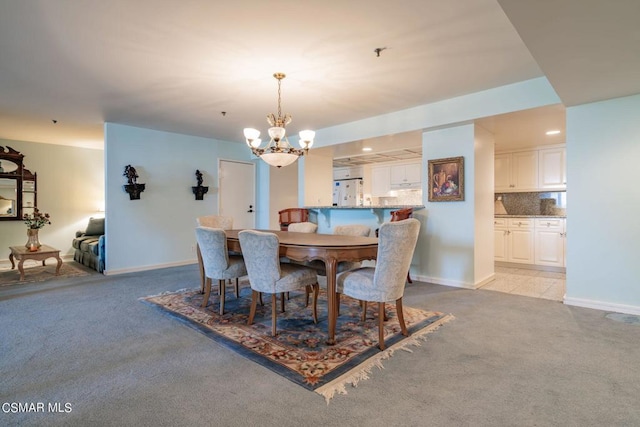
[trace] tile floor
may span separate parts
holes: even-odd
[[[495,267],[495,279],[479,289],[496,291],[532,297],[558,301],[562,301],[565,293],[565,273],[542,271],[538,270],[503,267]]]

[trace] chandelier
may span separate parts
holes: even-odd
[[[246,142],[253,154],[260,158],[268,164],[278,168],[292,164],[301,156],[308,152],[309,148],[313,145],[313,140],[315,136],[315,132],[310,130],[304,130],[299,132],[299,144],[301,148],[295,148],[291,146],[287,138],[285,129],[286,125],[290,123],[292,119],[288,113],[282,116],[281,107],[281,81],[287,76],[283,73],[276,73],[273,75],[278,81],[278,104],[277,117],[272,113],[267,116],[267,121],[271,126],[268,130],[270,141],[265,147],[261,147],[262,141],[259,137],[261,132],[252,128],[245,128],[244,131]]]

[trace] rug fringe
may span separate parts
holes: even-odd
[[[183,288],[178,290],[172,291],[165,291],[155,295],[152,295],[138,298],[139,300],[143,300],[157,297],[172,294],[180,293],[190,291],[196,289],[194,288]]]
[[[381,370],[385,368],[381,362],[392,357],[396,350],[403,350],[411,353],[413,352],[408,346],[421,346],[421,341],[426,341],[426,335],[437,330],[439,327],[455,318],[452,314],[448,314],[436,322],[427,327],[415,332],[410,336],[395,344],[369,359],[354,370],[339,377],[315,390],[315,392],[323,396],[328,406],[331,399],[337,394],[347,394],[346,384],[350,384],[353,387],[357,387],[359,382],[370,378],[369,375],[374,367],[376,367]]]

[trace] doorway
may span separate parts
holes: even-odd
[[[255,164],[251,163],[229,160],[219,160],[218,170],[219,182],[219,214],[225,216],[233,217],[233,228],[238,229],[255,229]]]

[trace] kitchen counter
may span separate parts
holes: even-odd
[[[497,214],[493,216],[496,218],[566,218],[566,215],[526,215],[522,214],[518,215],[514,215],[506,214],[508,215],[501,214]]]
[[[405,208],[413,208],[414,211],[420,210],[426,207],[423,205],[372,205],[368,206],[306,206],[304,207],[314,214],[324,217],[327,227],[331,227],[331,217],[333,212],[338,221],[345,216],[351,218],[364,218],[367,216],[366,211],[370,211],[375,216],[378,225],[383,223],[385,216],[390,217],[390,211]]]
[[[414,210],[423,209],[426,207],[423,205],[364,205],[362,206],[305,206],[306,209],[394,209],[413,208]]]

